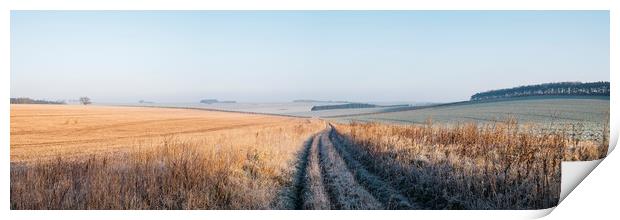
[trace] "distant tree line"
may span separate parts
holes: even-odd
[[[313,106],[311,109],[311,111],[327,110],[336,109],[344,109],[363,108],[371,108],[378,107],[377,105],[362,103],[347,103],[349,104],[333,105],[329,105]]]
[[[293,102],[298,103],[313,103],[311,102],[320,103],[349,103],[348,101],[336,100],[323,100],[305,99],[296,99],[298,100],[293,100]]]
[[[204,99],[200,100],[200,103],[205,104],[224,103],[236,103],[236,101],[230,101],[228,100],[224,101],[220,101],[216,99]]]
[[[41,100],[37,100],[25,97],[20,97],[18,98],[10,98],[10,104],[66,104],[65,101],[53,101]]]
[[[531,96],[610,96],[610,83],[601,81],[602,82],[592,82],[588,83],[576,82],[565,82],[549,83],[534,85],[530,85],[511,88],[487,91],[474,94],[470,100],[481,100]]]

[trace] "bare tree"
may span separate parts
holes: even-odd
[[[80,97],[79,101],[80,101],[81,104],[86,105],[91,104],[91,101],[89,97]]]

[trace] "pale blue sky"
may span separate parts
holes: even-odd
[[[84,12],[54,11],[12,11],[11,16],[11,97],[27,97],[51,99],[74,99],[80,96],[89,96],[96,102],[135,102],[141,99],[159,102],[195,102],[203,98],[258,102],[289,101],[295,99],[315,99],[365,101],[432,101],[437,102],[465,100],[474,93],[485,90],[529,84],[559,81],[609,81],[609,12],[605,11],[333,11],[326,12],[226,11],[88,11]]]

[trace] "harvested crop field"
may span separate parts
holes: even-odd
[[[194,110],[155,108],[127,107],[89,106],[66,105],[11,105],[11,162],[47,159],[59,156],[63,157],[89,155],[96,153],[107,153],[122,151],[126,151],[130,148],[160,142],[162,138],[173,136],[180,139],[202,139],[207,134],[212,138],[231,131],[244,130],[259,130],[266,127],[276,127],[294,123],[301,120],[293,118]]]

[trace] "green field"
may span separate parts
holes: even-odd
[[[337,118],[338,121],[374,121],[404,124],[424,124],[429,118],[434,123],[453,124],[470,122],[483,123],[492,123],[514,118],[522,125],[533,125],[542,130],[564,131],[581,134],[584,138],[596,140],[602,137],[603,131],[609,128],[609,99],[562,98],[542,99],[537,99],[526,99],[506,100],[494,102],[476,103],[467,103],[433,107],[415,110],[354,116]]]

